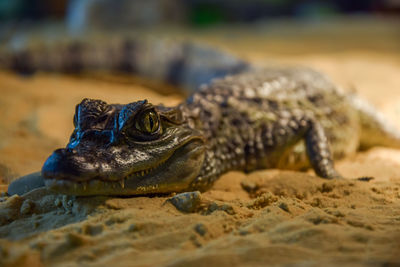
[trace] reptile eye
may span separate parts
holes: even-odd
[[[152,134],[158,131],[159,127],[159,118],[155,111],[151,110],[150,110],[141,114],[136,122],[136,128],[140,131],[145,133]]]

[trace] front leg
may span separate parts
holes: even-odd
[[[324,130],[320,123],[313,119],[306,119],[301,122],[305,127],[305,143],[307,155],[309,159],[311,165],[318,176],[329,179],[336,178],[340,178],[341,176],[335,169],[333,159],[329,145],[329,143]]]
[[[296,116],[284,120],[280,120],[272,129],[273,142],[269,142],[274,145],[268,148],[276,152],[269,155],[269,160],[272,164],[272,167],[295,170],[303,170],[312,167],[318,176],[329,179],[342,177],[334,168],[333,156],[330,149],[329,142],[324,129],[316,119],[303,116],[300,117]]]

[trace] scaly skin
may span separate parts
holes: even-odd
[[[333,158],[340,158],[354,153],[363,142],[361,132],[363,127],[370,126],[378,140],[391,140],[392,144],[400,144],[398,134],[381,126],[382,122],[367,114],[366,107],[342,93],[331,83],[319,73],[303,68],[276,68],[244,73],[219,79],[202,88],[185,102],[174,108],[150,105],[145,101],[135,102],[124,106],[107,104],[99,100],[84,100],[77,108],[75,119],[76,128],[66,149],[58,150],[44,163],[42,172],[46,185],[51,189],[65,194],[80,195],[130,195],[207,189],[224,173],[233,170],[249,172],[258,169],[277,168],[299,170],[312,167],[318,176],[329,179],[341,177],[333,167]],[[158,114],[159,128],[152,134],[147,133],[149,121],[145,114],[149,109]]]
[[[186,42],[171,42],[164,40],[154,42],[139,38],[94,46],[89,43],[75,42],[59,47],[0,54],[0,67],[12,69],[26,74],[38,70],[75,73],[88,70],[117,70],[161,80],[181,86],[191,91],[202,83],[206,83],[181,105],[169,108],[151,105],[144,100],[124,105],[110,105],[100,100],[85,99],[77,106],[74,122],[76,127],[66,148],[56,150],[43,165],[42,174],[47,187],[61,193],[75,195],[129,195],[176,192],[191,190],[207,190],[222,174],[232,170],[249,171],[272,168],[302,170],[312,167],[318,176],[329,179],[341,177],[334,167],[333,160],[353,154],[360,148],[365,149],[377,145],[400,147],[400,134],[388,125],[374,109],[355,96],[344,94],[322,75],[312,70],[304,68],[273,68],[258,70],[240,59],[209,47]],[[43,184],[37,175],[18,180],[10,185],[11,191],[18,193],[22,187],[32,189]]]

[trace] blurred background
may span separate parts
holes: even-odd
[[[273,53],[301,54],[322,51],[340,51],[352,49],[371,50],[391,53],[400,51],[400,0],[272,0],[103,0],[0,0],[0,44],[6,44],[15,47],[23,46],[26,41],[36,37],[41,40],[46,39],[85,36],[90,33],[98,33],[119,34],[145,31],[160,35],[179,33],[202,39],[205,33],[207,41],[213,43],[229,43],[230,47],[237,51],[235,46],[244,47],[251,43],[257,49],[257,43],[263,43],[263,48]],[[264,42],[267,37],[268,43]]]
[[[63,22],[71,32],[79,32],[94,27],[109,29],[172,24],[185,25],[197,27],[207,27],[221,24],[234,23],[251,23],[279,18],[288,18],[320,20],[324,18],[345,15],[365,15],[370,14],[382,16],[398,16],[400,12],[400,0],[327,0],[323,1],[315,0],[188,0],[71,0],[60,0],[56,1],[48,0],[0,0],[0,18],[3,22],[16,23],[43,22],[48,20]]]
[[[156,34],[170,34],[178,32],[201,38],[204,33],[213,33],[212,38],[206,37],[208,41],[228,40],[233,48],[238,41],[240,46],[246,40],[254,44],[257,38],[267,38],[272,42],[265,44],[271,52],[296,54],[311,51],[339,51],[349,49],[372,49],[391,52],[400,50],[400,0],[275,0],[107,0],[0,0],[0,43],[19,47],[28,39],[40,36],[39,39],[48,39],[69,36],[79,37],[95,32],[107,32],[111,34],[142,31],[152,31]],[[315,47],[315,38],[319,39]],[[302,43],[296,44],[300,38]]]

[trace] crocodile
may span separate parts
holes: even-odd
[[[179,192],[209,189],[222,174],[233,170],[247,172],[263,169],[277,168],[302,171],[312,168],[317,176],[326,179],[343,179],[334,166],[334,161],[354,154],[359,150],[364,150],[374,146],[384,146],[400,148],[400,133],[392,126],[369,104],[354,94],[346,93],[321,73],[306,67],[284,67],[278,66],[257,68],[239,60],[235,60],[225,69],[220,67],[220,74],[202,85],[183,102],[173,107],[153,104],[144,99],[126,104],[109,104],[101,100],[84,99],[76,107],[73,121],[75,128],[66,147],[55,150],[45,162],[40,173],[47,189],[64,194],[81,196],[94,195],[108,195],[125,196]],[[78,59],[71,66],[83,66]],[[175,66],[180,65],[179,70],[184,71],[185,67],[175,61]],[[24,69],[29,69],[25,62]]]

